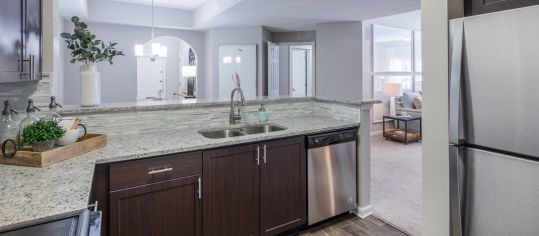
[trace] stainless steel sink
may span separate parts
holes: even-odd
[[[245,134],[235,129],[225,129],[223,130],[211,130],[199,131],[199,133],[203,136],[207,138],[213,139],[228,138],[233,137],[242,136]]]
[[[242,132],[246,134],[253,134],[266,133],[278,131],[286,130],[287,128],[273,124],[260,124],[258,125],[250,125],[238,128],[242,131],[240,132]]]
[[[274,124],[254,124],[250,125],[241,126],[236,128],[228,129],[204,130],[199,131],[200,134],[206,138],[215,139],[227,138],[240,136],[254,134],[267,133],[285,130],[288,128]]]

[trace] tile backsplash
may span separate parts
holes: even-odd
[[[22,112],[26,109],[27,99],[31,98],[34,100],[34,104],[39,107],[44,107],[48,106],[50,96],[52,95],[51,90],[51,81],[49,78],[45,78],[39,81],[34,81],[10,83],[0,83],[0,101],[2,105],[5,100],[11,101],[13,107],[17,110]]]

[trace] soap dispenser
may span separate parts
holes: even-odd
[[[259,120],[260,123],[264,123],[267,122],[268,118],[267,117],[266,108],[265,110],[264,104],[261,104],[258,114]]]
[[[5,101],[4,103],[4,107],[2,111],[2,117],[0,121],[0,143],[3,143],[4,141],[9,139],[16,140],[18,135],[18,126],[13,120],[12,115],[14,114],[18,114],[18,112],[12,108],[10,103],[9,101]]]
[[[58,107],[62,108],[62,106],[56,102],[56,100],[55,96],[51,96],[50,101],[51,99],[49,106],[49,113],[44,119],[48,121],[54,121],[58,123],[62,121],[62,117],[58,114]]]
[[[28,99],[28,104],[26,110],[26,117],[20,122],[19,127],[19,134],[20,132],[18,143],[24,145],[24,141],[22,137],[22,133],[26,127],[39,121],[39,119],[36,114],[36,110],[41,111],[40,109],[34,106],[33,101],[32,99]],[[23,149],[29,148],[31,147],[23,147]]]

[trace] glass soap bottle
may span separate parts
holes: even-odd
[[[34,106],[33,101],[32,99],[28,99],[28,104],[26,110],[26,117],[20,122],[19,127],[19,138],[18,143],[21,144],[23,149],[29,149],[32,147],[27,145],[26,145],[22,137],[22,134],[25,128],[30,125],[35,123],[40,120],[39,119],[36,115],[36,110],[41,111],[40,109]]]
[[[2,144],[5,140],[9,139],[16,140],[18,135],[18,125],[13,120],[13,114],[18,114],[18,112],[12,108],[10,103],[9,101],[5,101],[4,103],[4,107],[2,111],[2,117],[0,121],[0,141]]]
[[[260,123],[264,123],[267,122],[267,115],[266,110],[264,106],[264,104],[260,104],[262,105],[260,106],[258,114],[259,120]]]
[[[58,123],[62,121],[62,117],[58,114],[58,107],[62,108],[62,106],[56,102],[56,100],[55,96],[51,96],[50,101],[51,99],[49,106],[49,114],[46,115],[44,119],[47,121],[54,121]]]

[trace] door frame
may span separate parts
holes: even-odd
[[[292,86],[291,81],[291,61],[292,63],[291,56],[291,48],[295,46],[311,46],[311,58],[312,62],[311,75],[312,75],[310,81],[307,81],[308,86],[307,87],[307,97],[311,97],[315,96],[316,88],[316,43],[314,42],[284,42],[282,43],[278,43],[279,46],[287,46],[289,51],[288,55],[289,59],[289,72],[288,70],[289,78],[289,96],[291,96],[291,90]]]

